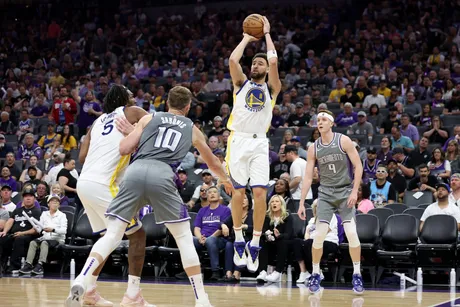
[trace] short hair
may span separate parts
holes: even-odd
[[[296,154],[298,154],[298,148],[297,150],[296,146],[292,145],[287,145],[286,147],[285,145],[284,153],[286,154],[290,152],[292,152]]]
[[[263,58],[267,63],[268,65],[268,61],[267,54],[265,53],[257,53],[257,55],[256,53],[252,59],[253,62],[256,58]]]
[[[429,168],[427,164],[423,163],[419,165],[418,168],[419,172],[421,169],[427,168],[429,171]]]
[[[181,110],[188,106],[191,102],[192,95],[190,91],[190,90],[185,87],[181,86],[175,86],[170,90],[168,94],[168,98],[167,102],[170,107],[174,109]]]
[[[216,187],[218,186],[211,186],[206,189],[206,194],[213,189],[216,189],[218,193],[219,191],[220,190]]]
[[[124,106],[128,104],[130,97],[130,95],[126,87],[125,87],[121,85],[114,84],[109,90],[103,100],[104,104],[103,105],[103,109],[104,113],[111,113],[115,111],[118,107]]]
[[[368,185],[364,183],[362,183],[361,186],[362,199],[369,199],[371,194],[369,185]]]

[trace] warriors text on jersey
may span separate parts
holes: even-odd
[[[348,156],[341,147],[340,141],[342,134],[335,132],[332,140],[328,145],[323,145],[321,137],[315,141],[315,152],[318,168],[321,186],[334,187],[343,187],[351,184],[353,180],[353,168],[350,160]]]
[[[270,126],[272,117],[272,110],[275,103],[271,96],[270,90],[267,83],[259,84],[246,80],[242,85],[239,91],[234,96],[234,106],[227,125],[228,129],[232,131],[246,133],[266,133]]]
[[[126,167],[129,163],[130,155],[121,156],[119,152],[119,146],[120,142],[124,137],[122,133],[118,131],[115,125],[115,118],[124,117],[124,107],[120,107],[110,114],[103,114],[95,121],[91,129],[91,140],[87,156],[84,163],[80,179],[91,181],[111,186],[118,187]]]

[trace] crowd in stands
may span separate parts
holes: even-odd
[[[364,170],[357,208],[362,213],[394,203],[409,203],[413,192],[431,192],[431,203],[437,200],[440,183],[448,190],[449,204],[460,205],[460,56],[459,5],[457,1],[439,0],[434,2],[409,0],[373,2],[346,7],[333,3],[325,7],[302,5],[293,7],[269,6],[259,12],[269,18],[278,55],[282,91],[276,100],[270,130],[270,180],[264,247],[261,257],[261,280],[277,280],[282,272],[286,255],[284,241],[292,237],[290,214],[297,212],[307,150],[320,137],[316,126],[316,113],[328,109],[336,115],[334,131],[351,136],[363,161]],[[226,127],[233,105],[232,83],[229,73],[229,56],[242,37],[242,21],[251,11],[240,10],[236,12],[209,8],[200,1],[188,15],[174,14],[153,19],[127,1],[120,1],[119,11],[112,15],[96,10],[71,10],[56,4],[38,7],[32,19],[16,21],[6,15],[0,41],[0,105],[2,110],[0,124],[1,194],[3,206],[0,210],[0,254],[4,259],[7,244],[14,247],[9,271],[19,270],[19,257],[28,255],[24,272],[42,272],[46,257],[40,254],[39,267],[32,267],[36,248],[47,249],[42,240],[62,241],[62,233],[46,228],[40,238],[33,227],[17,228],[24,223],[21,210],[26,210],[38,220],[54,221],[55,200],[60,200],[60,206],[79,206],[76,186],[81,165],[77,160],[79,145],[94,120],[101,115],[104,98],[112,84],[123,84],[134,94],[134,103],[151,113],[165,110],[168,91],[177,84],[188,87],[193,95],[190,117],[207,137],[209,146],[224,165],[229,132]],[[178,171],[181,197],[191,212],[196,212],[194,235],[197,249],[208,248],[214,280],[221,278],[218,250],[225,250],[225,280],[238,280],[242,274],[232,265],[232,242],[231,197],[220,187],[215,188],[216,180],[196,151],[191,148]],[[305,280],[310,260],[307,256],[314,230],[310,222],[306,228],[305,244],[295,254]],[[244,72],[249,73],[253,55],[266,49],[264,40],[249,44],[240,63]],[[252,197],[248,192],[244,220],[245,236],[251,236]],[[30,244],[29,254],[16,239],[4,239],[5,233],[25,232]],[[307,197],[310,205],[316,198],[320,180],[315,169],[312,188]],[[268,275],[269,268],[276,254],[277,267]],[[202,223],[211,213],[214,217],[212,223]],[[329,241],[337,245],[340,239],[334,236]],[[2,209],[11,212],[13,218],[7,218]],[[331,233],[340,233],[331,225]],[[41,207],[47,212],[32,211]]]

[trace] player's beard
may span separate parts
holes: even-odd
[[[251,78],[256,81],[265,80],[267,73],[265,72],[261,73],[257,72],[252,72],[251,74]]]

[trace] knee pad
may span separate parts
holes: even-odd
[[[349,243],[349,247],[354,248],[359,247],[360,245],[360,241],[358,235],[357,236],[356,224],[354,219],[353,219],[349,222],[347,222],[343,223],[344,230]]]
[[[329,224],[324,222],[318,222],[316,225],[316,234],[313,240],[312,248],[319,249],[323,248],[323,244],[329,230]]]
[[[184,269],[190,267],[199,266],[200,264],[199,258],[194,245],[192,233],[191,233],[189,221],[186,221],[178,223],[164,223],[170,232],[173,236],[179,249],[181,257],[182,264]]]
[[[112,217],[108,217],[107,229],[105,234],[102,238],[98,240],[93,248],[93,252],[100,254],[104,259],[112,253],[115,248],[117,248],[122,240],[124,233],[126,229],[126,223],[116,218]]]

